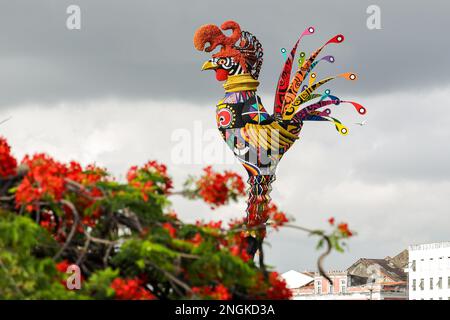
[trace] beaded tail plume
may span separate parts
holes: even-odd
[[[213,54],[211,58],[203,64],[202,70],[214,70],[218,81],[224,81],[225,97],[220,100],[216,107],[216,115],[217,125],[224,141],[244,167],[249,174],[248,185],[249,183],[246,222],[248,229],[248,252],[253,256],[261,245],[265,235],[265,224],[269,217],[271,185],[275,179],[275,170],[283,156],[299,138],[305,121],[324,121],[333,124],[340,134],[347,135],[349,130],[337,119],[331,116],[331,107],[351,104],[359,114],[364,115],[367,109],[355,102],[342,100],[326,89],[319,94],[318,89],[336,78],[341,78],[352,81],[358,79],[355,73],[344,73],[318,80],[317,73],[313,71],[320,62],[335,63],[335,58],[330,55],[319,57],[323,49],[330,44],[341,44],[344,40],[344,36],[339,34],[330,39],[308,57],[302,51],[296,59],[296,53],[301,39],[305,36],[312,35],[316,30],[311,26],[302,33],[289,54],[284,47],[281,51],[285,58],[285,62],[279,78],[275,94],[273,113],[267,112],[256,92],[259,83],[258,78],[263,60],[263,51],[261,43],[253,34],[241,30],[239,24],[233,21],[226,21],[220,27],[210,24],[201,26],[194,34],[194,47],[200,51],[210,52],[220,46],[220,51]],[[294,61],[298,61],[298,67],[291,77]],[[231,30],[231,36],[224,35],[223,30]]]

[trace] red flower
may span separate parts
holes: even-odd
[[[111,288],[115,291],[115,299],[120,300],[154,300],[155,296],[150,292],[143,287],[143,281],[137,278],[129,279],[115,278],[111,284]]]
[[[344,237],[350,237],[354,234],[349,230],[347,223],[340,223],[338,226],[338,230],[341,232]]]
[[[203,169],[204,175],[196,182],[198,195],[207,203],[210,204],[212,209],[228,203],[230,198],[234,200],[239,196],[245,195],[245,187],[244,183],[239,175],[235,173],[227,171],[223,174],[212,171],[211,165]]]
[[[167,223],[164,223],[162,227],[169,232],[169,235],[173,238],[177,237],[176,236],[176,230],[170,223],[166,222]]]
[[[246,246],[244,245],[235,245],[230,248],[230,253],[234,256],[240,257],[244,262],[248,262],[251,258],[249,254],[247,253]],[[245,242],[241,243],[244,244],[245,244]]]
[[[136,166],[132,166],[128,171],[126,177],[128,182],[130,182],[136,179],[137,177],[137,173],[138,167]]]
[[[15,174],[16,172],[17,162],[15,158],[11,155],[10,151],[10,147],[5,138],[1,137],[0,138],[0,177],[7,177]]]
[[[44,210],[41,212],[40,221],[40,225],[45,229],[50,232],[52,232],[56,226],[56,222],[52,212],[50,211]]]
[[[200,245],[203,241],[203,239],[200,233],[197,232],[193,238],[189,240],[187,240],[196,246]]]
[[[149,196],[148,194],[152,192],[154,190],[153,186],[153,182],[151,181],[142,182],[138,181],[132,181],[131,180],[130,185],[141,191],[142,200],[147,201],[149,200]]]
[[[67,273],[66,272],[68,268],[71,264],[68,260],[64,260],[56,264],[56,268],[59,272],[63,273]]]
[[[334,225],[335,221],[335,219],[336,218],[332,217],[328,219],[328,221],[330,225]]]
[[[211,286],[193,287],[192,289],[193,293],[205,299],[222,300],[229,300],[231,299],[231,295],[228,290],[224,285],[220,284],[219,284],[215,286]]]
[[[292,292],[289,288],[288,290],[286,282],[283,278],[281,278],[277,272],[271,272],[269,276],[269,280],[271,287],[268,289],[267,294],[268,299],[278,300],[283,299],[288,299],[292,298]]]
[[[266,282],[264,277],[262,273],[258,273],[256,277],[256,283],[251,290],[250,294],[253,299],[261,299],[278,300],[291,299],[293,295],[291,290],[287,288],[287,285],[285,280],[279,276],[278,272],[271,272],[268,276],[268,283]]]
[[[277,210],[279,209],[277,207],[275,204],[271,204],[271,209],[269,213],[273,221],[273,225],[272,226],[276,229],[279,227],[283,226],[285,223],[289,222],[288,218],[287,218],[285,213]]]

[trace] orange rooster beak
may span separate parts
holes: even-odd
[[[208,60],[209,61],[206,61],[203,65],[201,70],[203,71],[206,70],[217,69],[218,67],[219,66],[215,63]]]

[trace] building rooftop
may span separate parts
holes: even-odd
[[[446,242],[440,242],[424,244],[412,245],[409,246],[409,251],[429,250],[434,249],[440,249],[450,247],[450,242],[448,241]]]
[[[300,272],[293,270],[289,270],[291,271],[286,272],[281,275],[282,278],[284,278],[287,284],[287,287],[291,289],[295,288],[299,288],[304,286],[308,284],[314,280],[314,278],[310,276]]]
[[[402,267],[398,267],[403,263],[404,258],[408,259],[407,255],[403,255],[403,259],[396,259],[397,256],[393,258],[388,257],[384,259],[372,259],[362,258],[357,261],[351,266],[346,270],[350,275],[357,276],[363,278],[367,278],[371,276],[374,271],[373,267],[377,268],[379,266],[380,272],[385,274],[393,281],[406,281],[407,276]]]

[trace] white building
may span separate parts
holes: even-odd
[[[409,246],[408,283],[410,300],[450,300],[450,242],[415,245]]]

